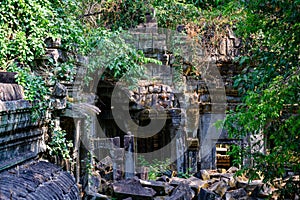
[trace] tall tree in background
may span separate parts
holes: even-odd
[[[285,179],[287,170],[299,173],[300,169],[300,114],[299,110],[300,90],[300,68],[299,64],[300,54],[300,1],[278,0],[269,1],[265,0],[257,1],[245,1],[244,6],[246,16],[238,25],[239,34],[244,38],[245,49],[242,56],[239,61],[243,68],[243,72],[235,81],[235,86],[239,88],[243,98],[243,104],[237,108],[236,112],[231,112],[227,117],[225,125],[229,133],[232,137],[239,138],[243,138],[251,135],[248,147],[244,149],[240,148],[235,149],[234,154],[243,154],[244,157],[252,161],[252,165],[244,165],[243,169],[252,179],[262,176],[264,181],[273,184],[275,178],[281,178]],[[293,198],[293,194],[299,194],[299,182],[289,180],[282,189],[281,193],[284,198]],[[267,143],[268,149],[266,152],[255,151],[260,148]],[[258,141],[254,138],[259,134],[263,135],[264,141]]]

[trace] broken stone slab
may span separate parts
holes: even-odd
[[[84,199],[93,200],[110,200],[111,198],[106,195],[101,194],[97,193],[89,192],[90,193],[86,194]]]
[[[201,188],[200,192],[197,198],[197,200],[215,200],[221,197],[218,196],[218,195],[211,191],[207,189]]]
[[[235,173],[239,170],[237,167],[236,167],[233,166],[229,168],[226,173],[234,174]]]
[[[172,193],[172,195],[168,198],[166,199],[175,200],[186,200],[193,199],[195,197],[195,193],[189,186],[189,185],[182,183],[176,187]]]
[[[0,101],[12,101],[19,100],[24,98],[24,94],[22,86],[21,86],[17,84],[4,83],[0,83]]]
[[[238,200],[242,198],[247,197],[247,192],[244,190],[246,189],[240,188],[236,190],[227,191],[225,195],[225,200]]]
[[[221,181],[223,181],[232,189],[236,188],[236,181],[233,175],[234,174],[230,174],[226,173],[227,174],[222,174],[220,178]]]
[[[200,170],[200,171],[194,174],[193,176],[194,176],[200,179],[205,180],[209,180],[210,179],[210,175],[207,170]]]
[[[99,161],[98,166],[100,168],[105,168],[105,170],[108,166],[108,168],[112,168],[113,164],[112,158],[108,156],[106,156],[106,157]]]
[[[258,198],[268,198],[272,193],[272,189],[265,184],[261,185],[263,186],[259,186],[255,188],[251,194],[251,197]]]
[[[170,179],[170,183],[171,185],[176,187],[177,186],[182,183],[187,183],[187,179],[178,177],[174,177]]]
[[[80,196],[78,187],[73,176],[67,172],[61,170],[61,168],[51,163],[43,161],[36,161],[24,164],[9,170],[4,171],[0,173],[0,199],[66,199],[80,199]]]
[[[210,184],[209,181],[204,181],[196,177],[193,176],[187,179],[177,177],[173,177],[170,181],[170,184],[175,187],[179,186],[181,184],[185,184],[189,186],[195,193],[197,195],[200,191],[201,188],[208,188]]]
[[[140,182],[144,188],[145,187],[152,188],[154,191],[155,189],[156,194],[159,195],[168,195],[173,191],[174,187],[169,185],[168,183],[157,181],[150,181],[140,180]]]
[[[89,179],[89,188],[91,191],[92,192],[97,193],[99,190],[101,186],[101,177],[99,173],[95,172],[93,172]]]
[[[157,179],[156,181],[165,182],[170,182],[170,178],[168,176],[164,175],[158,178]]]
[[[220,178],[213,178],[207,181],[207,182],[210,186],[214,184],[215,183],[220,181]]]
[[[137,177],[133,177],[135,178],[120,181],[112,184],[113,188],[114,196],[115,196],[119,199],[130,197],[134,200],[145,199],[149,199],[149,200],[153,199],[153,198],[156,193],[152,188],[147,188],[142,186],[139,179]]]
[[[67,88],[63,85],[60,83],[56,83],[53,89],[52,95],[55,97],[62,98],[66,97],[67,95]]]
[[[210,179],[220,179],[220,178],[222,175],[222,173],[216,172],[215,171],[213,172],[208,173],[210,174]]]
[[[247,192],[252,193],[256,188],[257,187],[261,187],[263,185],[262,180],[254,180],[250,181],[246,179],[248,178],[241,177],[237,177],[236,180],[236,184],[237,188],[244,188]]]
[[[197,196],[200,192],[201,188],[208,188],[209,186],[208,182],[206,181],[204,181],[195,177],[191,176],[193,177],[188,178],[187,180],[189,184],[189,185],[195,192]]]
[[[226,193],[228,189],[228,185],[224,182],[222,181],[220,181],[215,183],[207,189],[209,189],[209,190],[214,192],[220,196],[221,197],[223,197],[225,193]]]

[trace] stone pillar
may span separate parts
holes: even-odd
[[[186,136],[185,131],[182,130],[182,129],[178,129],[176,135],[176,146],[177,164],[177,172],[181,172],[184,173],[186,169],[186,158],[185,160],[186,154]]]
[[[199,125],[200,133],[199,135],[200,139],[200,159],[201,164],[200,168],[203,169],[215,169],[216,167],[216,153],[215,146],[220,136],[221,132],[221,130],[219,130],[215,127],[214,123],[220,120],[224,117],[223,114],[207,113],[200,115],[200,127]]]
[[[134,136],[132,135],[125,135],[124,138],[124,142],[125,160],[125,179],[134,177],[135,173],[135,167],[134,150]]]
[[[81,126],[82,122],[81,119],[74,119],[75,123],[75,128],[74,145],[74,149],[73,158],[74,158],[76,162],[75,166],[76,182],[78,185],[80,178],[80,154],[79,150],[80,148],[80,144]],[[71,170],[74,170],[74,168],[72,167],[73,169]]]
[[[114,137],[116,138],[111,138],[109,139],[111,143],[112,147],[110,151],[111,157],[112,155],[113,165],[113,177],[114,181],[117,181],[123,179],[123,175],[124,167],[123,163],[124,157],[124,149],[122,148],[120,148],[120,138],[118,137]]]

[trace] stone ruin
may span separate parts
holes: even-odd
[[[140,26],[130,32],[133,40],[128,39],[129,43],[134,44],[136,48],[143,51],[147,57],[159,59],[163,65],[147,65],[146,75],[152,79],[141,79],[135,89],[130,90],[124,86],[122,96],[111,97],[116,85],[102,81],[97,87],[97,95],[100,100],[96,105],[102,110],[97,118],[101,126],[94,137],[123,137],[129,132],[140,132],[127,124],[121,125],[122,129],[115,122],[117,118],[124,119],[122,115],[114,116],[110,105],[118,105],[119,113],[130,113],[131,118],[138,126],[145,126],[149,122],[151,110],[161,110],[165,112],[166,124],[160,132],[146,139],[135,137],[135,152],[142,153],[158,150],[170,143],[173,139],[177,141],[175,149],[171,149],[174,153],[173,157],[176,162],[176,171],[185,172],[190,168],[192,173],[202,169],[216,169],[218,165],[227,168],[231,167],[230,158],[225,155],[227,150],[225,147],[235,144],[243,145],[246,141],[230,139],[225,131],[218,130],[212,124],[224,118],[226,110],[234,109],[241,102],[237,90],[233,89],[233,77],[240,72],[233,60],[240,47],[240,40],[228,32],[227,38],[221,43],[214,56],[205,56],[205,50],[198,46],[193,46],[195,41],[188,36],[174,31],[159,29],[154,21]],[[188,71],[194,63],[200,63],[197,69],[201,78],[196,78]],[[175,69],[178,64],[180,61],[185,75],[181,77],[181,82],[179,82]],[[208,68],[215,68],[219,71],[216,77],[208,73],[216,73]],[[178,52],[179,47],[179,57],[174,55]],[[124,102],[124,97],[130,100]]]
[[[233,77],[240,72],[232,60],[239,53],[240,39],[236,38],[229,29],[213,56],[206,56],[204,49],[193,46],[194,41],[187,36],[174,31],[159,29],[154,21],[140,26],[129,32],[135,40],[127,40],[148,57],[160,60],[162,65],[148,65],[146,74],[153,79],[141,79],[135,89],[123,88],[121,94],[122,98],[111,98],[116,85],[106,81],[101,81],[95,86],[96,94],[84,94],[88,101],[82,104],[72,103],[67,106],[67,92],[70,96],[81,91],[80,83],[61,82],[53,87],[54,106],[58,123],[67,131],[74,142],[74,164],[70,168],[75,177],[48,162],[34,160],[45,151],[45,136],[47,131],[42,118],[38,121],[32,122],[31,104],[23,99],[22,88],[15,83],[14,74],[0,73],[0,113],[1,117],[0,138],[0,199],[15,199],[43,197],[45,199],[80,199],[78,185],[82,187],[87,199],[109,199],[111,195],[117,199],[212,199],[256,199],[265,198],[274,188],[268,188],[259,181],[249,183],[245,177],[233,177],[234,168],[229,168],[231,164],[226,152],[231,144],[245,145],[246,140],[229,139],[226,132],[218,130],[211,124],[224,117],[225,110],[234,109],[241,102],[238,93],[233,87]],[[121,113],[129,112],[132,120],[139,126],[148,125],[152,109],[164,111],[165,126],[158,133],[147,139],[140,138],[130,134],[131,131],[138,131],[124,123],[126,130],[122,130],[116,123],[112,111],[112,103],[119,106]],[[147,170],[138,170],[136,153],[145,153],[160,150],[168,144],[172,144],[168,150],[171,154],[170,158],[174,161],[170,172],[164,174],[156,181],[147,181]],[[55,40],[48,45],[48,54],[57,60],[64,61],[66,56]],[[205,63],[198,68],[201,78],[197,80],[190,70],[194,62]],[[183,66],[184,75],[179,84],[176,73],[177,61]],[[221,75],[217,78],[207,73],[210,67],[216,67]],[[78,62],[79,76],[84,74],[81,70],[88,63],[84,58]],[[188,172],[195,175],[188,178],[181,178],[174,176],[174,172],[183,174]],[[96,170],[87,174],[87,165],[95,166]],[[12,189],[17,182],[20,187],[16,190]],[[179,57],[175,56],[178,46],[180,50]],[[128,98],[128,103],[124,104],[123,98]],[[166,158],[162,151],[160,159]],[[90,159],[88,151],[92,154]],[[227,168],[222,170],[216,168]],[[181,42],[186,42],[185,46]],[[88,126],[89,130],[84,129]]]
[[[127,200],[128,199],[137,200],[141,199],[158,200],[192,200],[213,200],[217,199],[232,200],[255,200],[266,199],[276,188],[267,187],[261,180],[256,180],[251,182],[243,176],[234,177],[234,173],[238,170],[234,167],[232,167],[227,170],[202,170],[186,178],[182,178],[170,175],[169,171],[162,172],[162,176],[157,178],[156,180],[145,180],[135,176],[132,178],[113,182],[109,181],[109,177],[107,171],[105,176],[102,171],[100,174],[94,174],[92,189],[94,192],[99,194],[98,198],[101,199],[111,199],[110,198]]]
[[[0,199],[79,199],[79,191],[74,178],[71,174],[63,170],[59,167],[47,161],[36,160],[42,153],[46,151],[45,137],[46,133],[46,128],[44,124],[43,116],[37,120],[33,120],[32,104],[24,99],[23,88],[15,82],[15,73],[4,72],[0,72],[0,158]]]

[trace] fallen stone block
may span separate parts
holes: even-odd
[[[244,190],[246,189],[240,188],[236,190],[227,191],[225,195],[225,200],[238,200],[244,197],[247,197],[247,192]]]
[[[177,186],[182,183],[187,183],[187,179],[182,178],[178,177],[174,177],[170,179],[170,183],[171,185],[176,187]]]
[[[239,169],[236,167],[233,166],[229,168],[226,173],[232,173],[232,174],[236,173]]]
[[[66,199],[80,199],[79,189],[76,184],[74,177],[67,172],[61,170],[61,168],[51,163],[42,161],[24,164],[12,169],[7,170],[0,173],[0,199]]]
[[[170,182],[170,178],[168,176],[164,175],[158,178],[157,179],[156,181],[165,182]]]
[[[222,181],[220,181],[215,183],[210,187],[208,188],[209,190],[214,192],[220,196],[221,197],[223,197],[225,193],[226,193],[228,189],[228,185],[224,182]]]
[[[238,188],[244,188],[248,193],[252,193],[256,188],[257,187],[261,187],[263,184],[261,180],[254,180],[250,182],[249,180],[245,181],[245,178],[241,179],[243,178],[237,177],[236,182],[237,189]]]
[[[222,174],[220,180],[223,181],[232,189],[236,188],[236,181],[234,177],[233,178],[233,174],[229,174],[225,173],[227,174]]]
[[[156,194],[159,195],[168,195],[173,191],[174,187],[169,185],[168,183],[156,181],[150,181],[140,180],[140,182],[144,188],[145,187],[152,188],[154,191],[155,189]]]
[[[130,197],[134,200],[145,199],[153,199],[153,198],[156,193],[152,188],[146,188],[142,186],[139,179],[135,177],[134,178],[120,181],[112,184],[113,188],[114,196],[115,196],[119,199]]]
[[[187,180],[190,187],[195,191],[196,195],[198,195],[200,191],[201,188],[208,188],[209,186],[208,182],[206,181],[204,181],[195,177],[191,176],[193,177],[188,178]]]
[[[210,173],[209,175],[208,171],[204,170],[200,170],[200,171],[194,174],[194,176],[200,179],[205,180],[209,180],[210,178]]]
[[[220,198],[218,195],[211,191],[207,189],[201,188],[200,192],[197,199],[200,200],[217,200],[215,199]]]
[[[182,183],[176,187],[172,193],[172,195],[167,199],[178,200],[186,200],[193,199],[195,197],[195,193],[189,186],[189,185]]]

